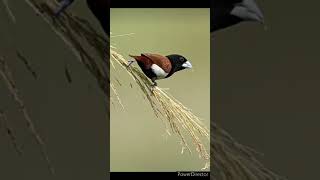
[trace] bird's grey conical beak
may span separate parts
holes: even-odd
[[[192,68],[192,64],[188,61],[187,61],[181,65],[183,66],[181,67],[188,68]]]
[[[262,24],[264,24],[264,17],[262,12],[256,3],[255,0],[242,0],[242,2],[237,4],[231,12],[231,14],[236,16],[244,20],[247,20],[256,21]]]

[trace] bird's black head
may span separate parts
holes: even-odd
[[[256,3],[255,0],[227,0],[229,1],[223,0],[214,0],[212,5],[214,6],[212,7],[215,11],[211,11],[211,32],[231,26],[243,21],[251,21],[258,22],[262,24],[264,24],[264,17],[262,12]]]
[[[253,21],[258,22],[262,24],[264,23],[264,17],[262,12],[256,3],[255,0],[241,0],[241,1],[235,4],[233,9],[231,10],[230,14],[239,18],[243,21]]]
[[[174,54],[166,56],[170,61],[172,65],[172,69],[170,73],[170,74],[174,74],[173,73],[184,69],[191,68],[192,68],[192,64],[184,57],[180,55],[176,54]]]

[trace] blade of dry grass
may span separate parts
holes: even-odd
[[[17,154],[22,155],[23,151],[22,150],[18,144],[16,139],[17,139],[12,128],[10,128],[8,120],[6,115],[4,111],[2,110],[0,110],[0,122],[2,122],[3,126],[5,129],[7,133],[8,137],[9,137],[13,147],[17,153]]]
[[[16,54],[19,59],[23,62],[26,68],[32,75],[36,80],[38,77],[37,73],[33,69],[31,65],[25,56],[21,55],[23,54],[21,53],[18,51],[17,50]]]
[[[16,23],[16,19],[14,15],[14,14],[10,8],[8,1],[9,0],[2,0],[2,1],[4,5],[8,15],[14,24]]]
[[[65,69],[65,76],[68,82],[68,83],[72,83],[72,80],[71,75],[67,66],[66,64]]]
[[[121,106],[123,110],[125,109],[123,104],[117,91],[114,85],[112,84],[114,83],[110,83],[110,87],[111,87],[118,101],[118,102]]]
[[[45,144],[43,140],[37,131],[33,122],[22,99],[19,94],[18,91],[17,87],[15,83],[11,72],[4,58],[0,57],[0,74],[2,77],[8,88],[8,89],[12,96],[14,101],[17,103],[19,109],[23,114],[26,124],[29,129],[30,132],[38,144],[41,148],[42,153],[48,165],[48,167],[51,173],[54,174],[54,169],[52,165],[51,164],[47,151]]]

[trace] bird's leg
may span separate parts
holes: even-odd
[[[128,62],[127,68],[128,67],[133,63],[136,61],[130,60]]]
[[[152,90],[157,86],[157,82],[155,80],[157,79],[155,77],[151,79],[153,83],[151,86]]]
[[[68,7],[75,1],[73,0],[63,0],[59,3],[61,3],[59,7],[54,13],[55,16],[57,17]]]

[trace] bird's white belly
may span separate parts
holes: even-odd
[[[157,79],[162,79],[166,77],[169,73],[166,73],[162,68],[155,64],[152,64],[151,68],[153,72],[157,77]]]

